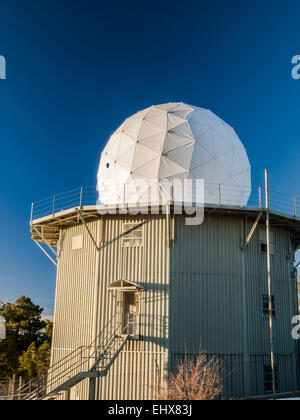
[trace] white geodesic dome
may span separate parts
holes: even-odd
[[[126,202],[142,203],[149,199],[149,187],[154,181],[181,179],[204,179],[205,203],[235,205],[247,205],[251,191],[251,169],[245,148],[232,127],[226,123],[209,110],[181,103],[169,103],[150,107],[131,116],[112,134],[102,153],[98,174],[98,188],[100,202],[105,205],[114,204],[122,204]]]

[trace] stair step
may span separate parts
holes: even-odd
[[[119,335],[110,333],[111,337],[105,346],[100,346],[91,352],[91,349],[95,348],[93,345],[89,346],[82,346],[75,350],[55,365],[55,369],[49,370],[48,375],[47,387],[53,390],[43,397],[39,395],[45,392],[45,384],[44,384],[24,399],[45,399],[43,400],[55,399],[61,393],[70,389],[85,379],[93,377],[101,377],[105,376],[123,348],[129,338],[129,334],[120,336]],[[113,319],[114,323],[110,322],[110,331],[116,331],[120,325],[115,316]],[[89,371],[84,370],[87,366],[87,360],[92,356],[95,361]],[[100,336],[107,337],[107,330],[104,329],[98,337],[101,343]],[[77,356],[81,358],[81,362],[69,362],[76,360]],[[47,233],[43,231],[44,238],[46,238]],[[72,371],[74,377],[68,377]],[[53,231],[48,233],[53,237]],[[51,377],[56,380],[51,382]],[[86,354],[90,356],[85,357]]]

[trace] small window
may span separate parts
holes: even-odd
[[[79,236],[74,236],[72,240],[72,250],[76,250],[84,248],[83,247],[83,235],[77,235]]]
[[[263,297],[263,315],[268,317],[269,315],[269,296],[266,294],[264,294]],[[272,317],[275,318],[276,316],[275,298],[273,294],[271,297],[272,315]]]
[[[260,230],[259,233],[259,251],[262,253],[266,254],[267,252],[267,236],[266,231],[262,230]],[[273,255],[274,255],[274,237],[273,232],[270,232],[270,254]]]
[[[270,394],[268,393],[273,393],[272,371],[271,365],[265,365],[264,368],[264,385],[265,393]],[[278,370],[277,367],[277,366],[275,366],[275,388],[276,392],[279,392]]]
[[[122,246],[125,247],[143,246],[143,224],[125,223],[123,225],[123,233]]]
[[[267,245],[268,244],[264,243],[259,244],[261,245],[261,249],[260,249],[262,253],[267,253]]]

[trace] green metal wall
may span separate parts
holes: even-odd
[[[266,255],[260,252],[259,227],[255,232],[248,247],[244,252],[241,247],[255,220],[247,220],[243,217],[231,215],[212,215],[205,218],[204,223],[198,226],[186,226],[184,217],[177,215],[175,225],[175,241],[170,252],[170,350],[173,370],[177,356],[186,353],[191,354],[201,349],[210,354],[218,355],[223,359],[226,372],[224,376],[225,393],[227,397],[262,394],[264,390],[264,363],[269,364],[269,350],[268,319],[262,315],[262,295],[267,293]],[[296,344],[291,337],[291,320],[295,312],[295,292],[291,271],[293,253],[289,233],[286,229],[273,228],[274,253],[272,260],[273,293],[276,301],[276,317],[274,321],[275,350],[280,379],[280,391],[294,390],[297,385]]]

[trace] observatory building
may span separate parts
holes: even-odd
[[[296,271],[294,267],[294,255],[300,244],[300,219],[265,207],[260,200],[249,205],[251,190],[251,169],[245,148],[232,128],[210,111],[181,103],[169,103],[148,108],[127,119],[111,136],[101,155],[97,192],[83,188],[33,204],[31,226],[32,238],[57,267],[57,278],[52,353],[49,374],[33,397],[54,399],[152,399],[152,389],[160,380],[163,384],[186,354],[190,357],[202,350],[223,360],[224,374],[224,397],[240,397],[263,394],[272,391],[270,349],[266,245],[267,241],[265,218],[269,214],[271,227],[270,240],[272,287],[272,308],[276,381],[276,390],[283,392],[299,389],[299,378],[297,342],[291,337],[292,317],[298,313]],[[178,181],[204,179],[203,203],[191,201],[202,208],[204,215],[203,223],[190,223],[194,216],[188,213],[174,185]],[[173,187],[167,197],[161,183],[167,179]],[[156,199],[151,201],[153,185]]]

